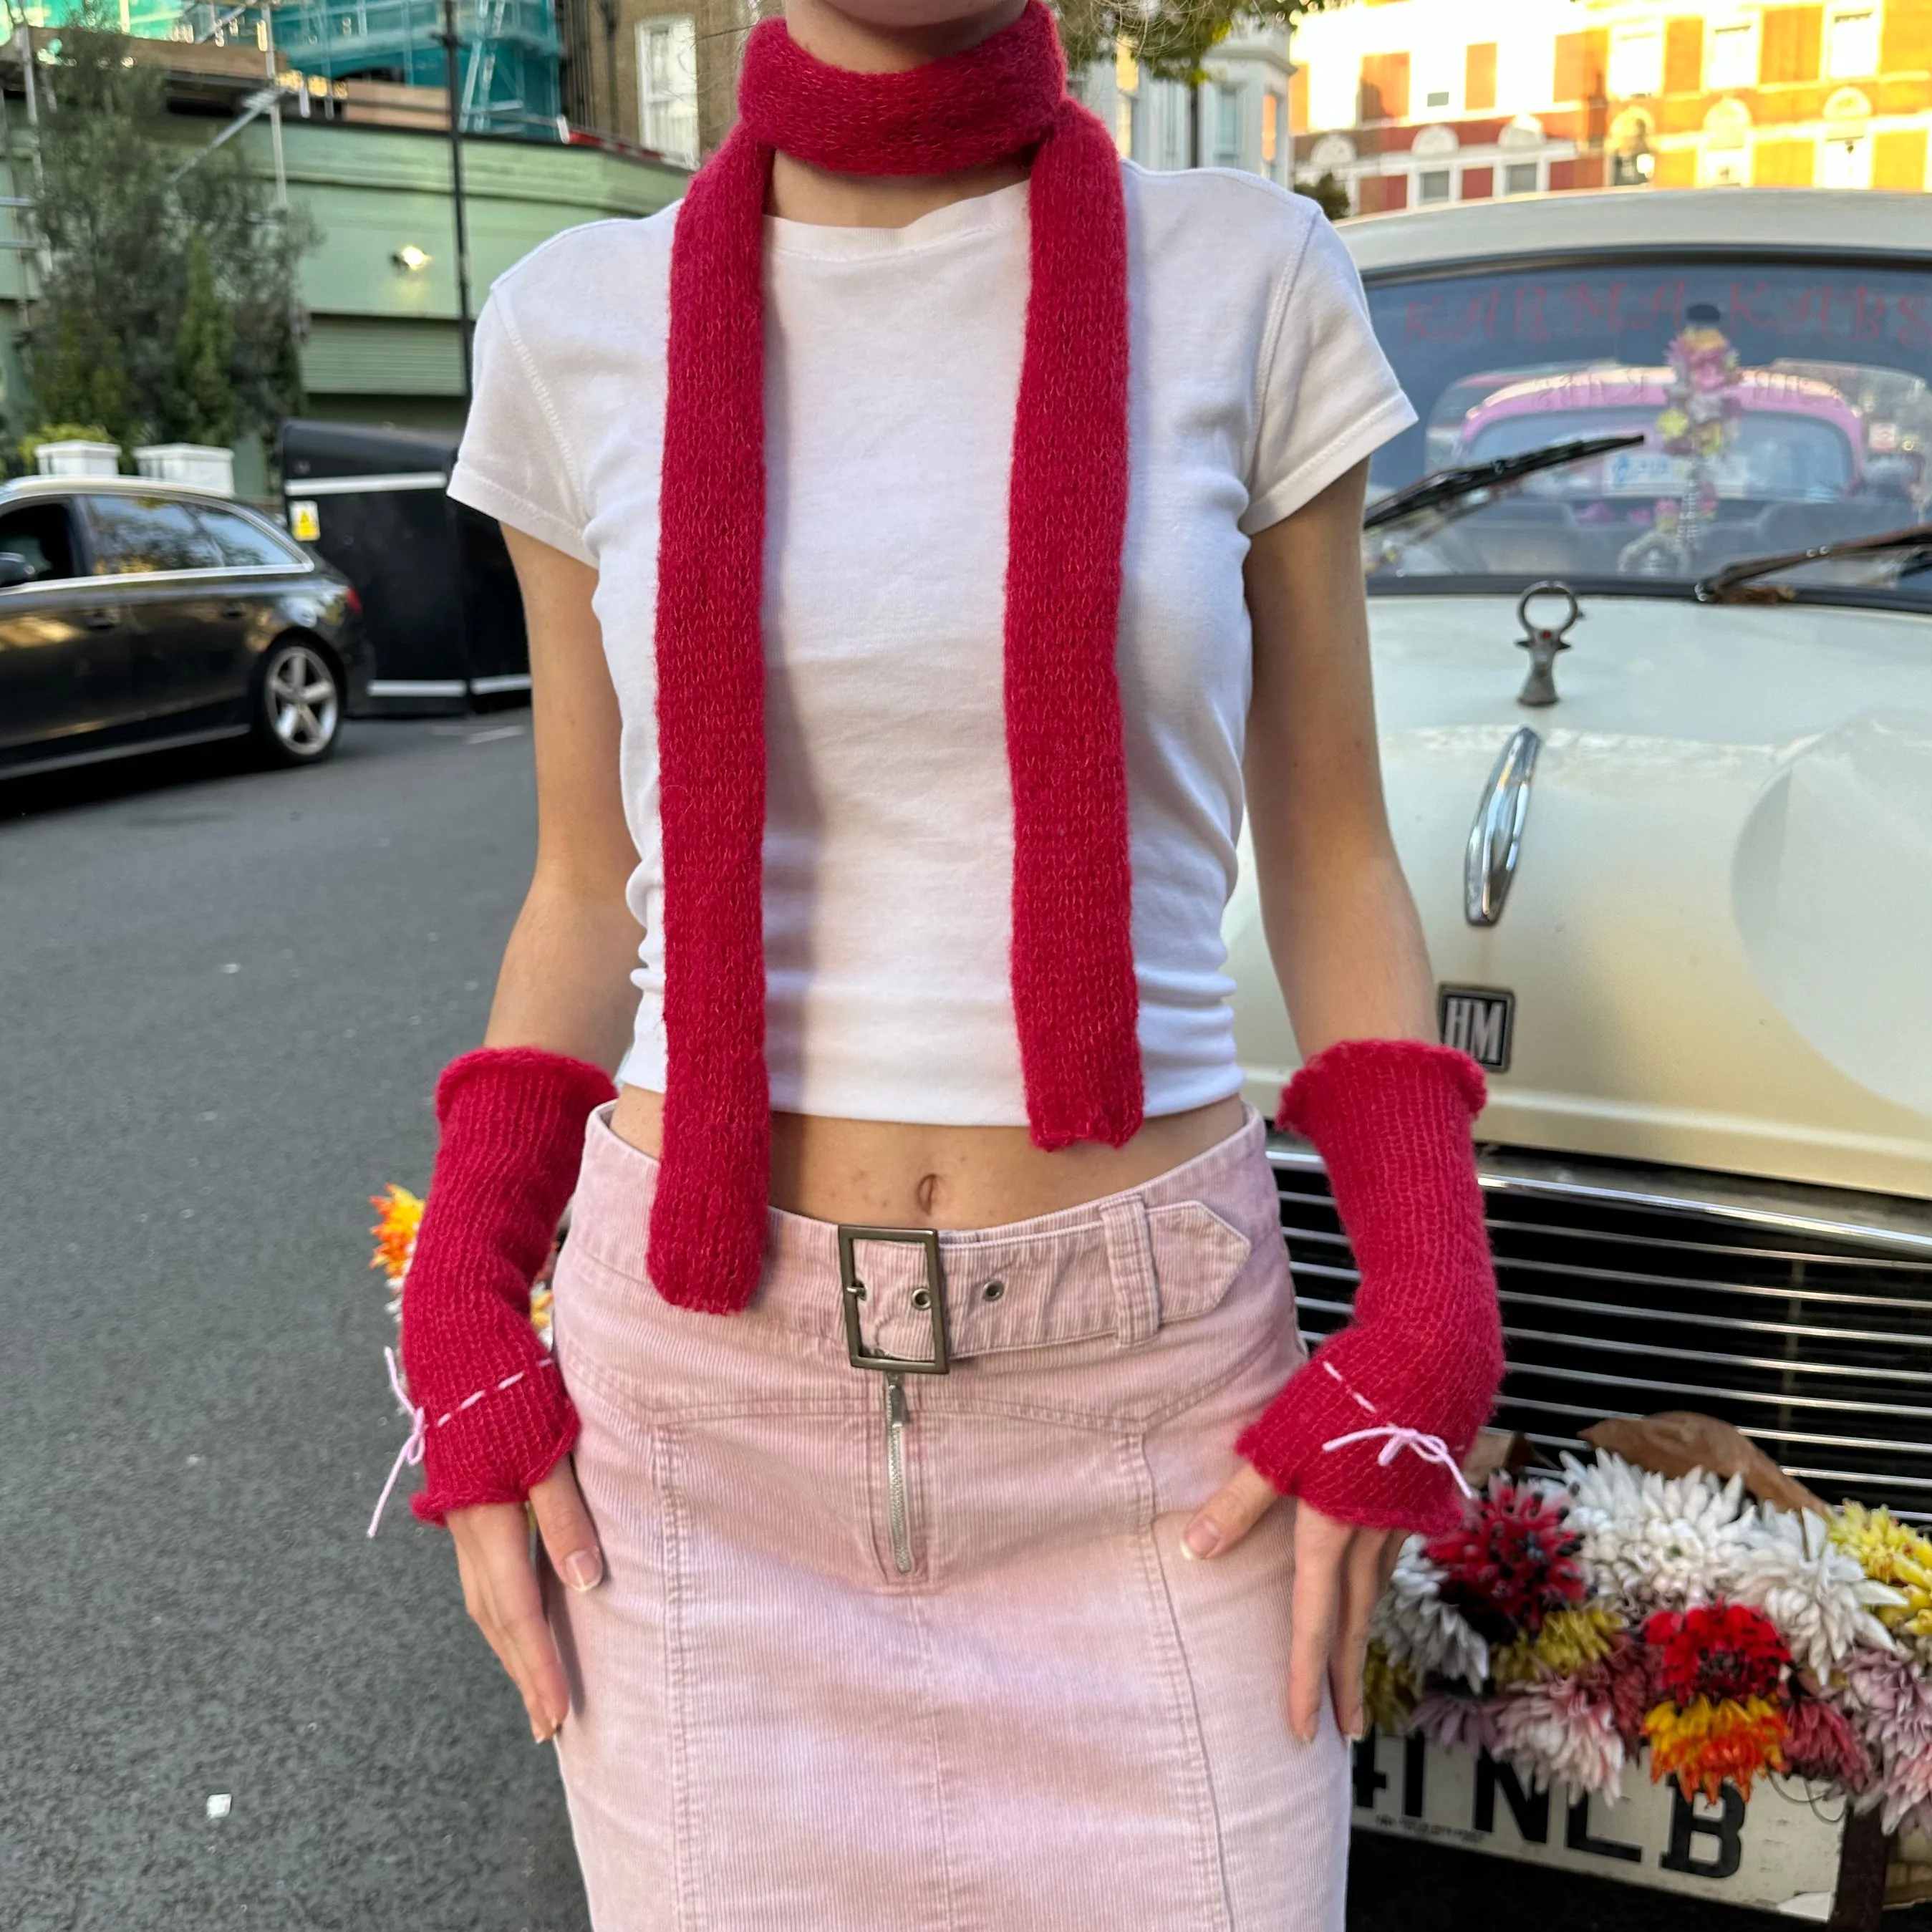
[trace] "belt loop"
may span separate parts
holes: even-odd
[[[1160,1326],[1160,1301],[1145,1202],[1138,1193],[1103,1207],[1101,1211],[1111,1279],[1115,1299],[1117,1340],[1123,1348],[1150,1340]]]

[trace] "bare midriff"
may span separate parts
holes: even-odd
[[[1141,1184],[1202,1154],[1239,1130],[1244,1116],[1241,1101],[1232,1096],[1197,1108],[1150,1119],[1123,1148],[1086,1144],[1051,1153],[1034,1147],[1025,1126],[959,1126],[776,1114],[772,1117],[770,1199],[779,1209],[823,1221],[948,1230],[992,1227],[1054,1212]],[[654,1156],[661,1150],[663,1096],[646,1088],[624,1086],[611,1120],[614,1131],[630,1144]]]

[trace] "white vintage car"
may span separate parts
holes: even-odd
[[[1423,420],[1376,458],[1365,548],[1386,782],[1395,835],[1429,934],[1444,1035],[1489,1066],[1492,1098],[1478,1130],[1512,1363],[1502,1419],[1554,1448],[1596,1418],[1684,1408],[1728,1417],[1816,1490],[1932,1514],[1932,208],[1924,195],[1642,190],[1425,211],[1343,224],[1382,342]],[[1288,1236],[1311,1334],[1342,1318],[1354,1277],[1312,1155],[1284,1139],[1274,1149]],[[1245,880],[1227,925],[1249,1096],[1266,1110],[1297,1055]]]

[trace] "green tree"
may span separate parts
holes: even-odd
[[[1331,221],[1342,220],[1352,212],[1352,206],[1347,187],[1331,170],[1326,170],[1314,180],[1298,179],[1294,184],[1296,192],[1316,200]]]
[[[37,210],[47,260],[23,345],[38,421],[99,421],[125,445],[157,435],[229,442],[238,429],[266,429],[301,406],[297,347],[305,322],[296,293],[296,268],[313,232],[271,207],[265,185],[248,170],[238,142],[210,152],[199,126],[190,146],[166,115],[164,73],[140,55],[140,45],[86,20],[62,28],[57,63],[38,69],[44,88]]]
[[[216,290],[206,237],[199,232],[190,233],[187,249],[185,296],[176,337],[161,416],[162,434],[172,440],[226,446],[234,436],[240,407],[230,372],[236,332],[234,314]]]

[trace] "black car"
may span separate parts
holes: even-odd
[[[286,765],[315,763],[334,748],[344,715],[365,702],[370,670],[355,590],[267,519],[227,499],[142,479],[46,479],[20,481],[0,489],[0,778],[164,748],[252,734],[267,759]]]

